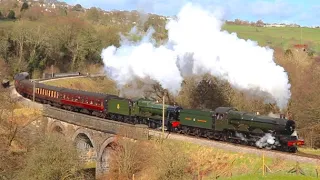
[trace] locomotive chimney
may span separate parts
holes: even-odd
[[[280,114],[280,119],[285,119],[285,114]]]

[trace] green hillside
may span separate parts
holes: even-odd
[[[264,46],[277,47],[281,47],[286,49],[291,47],[295,44],[300,44],[300,36],[303,44],[308,44],[309,48],[315,51],[320,52],[320,30],[315,28],[308,28],[286,27],[259,27],[239,25],[231,25],[227,24],[222,28],[230,32],[236,32],[240,38],[246,39],[250,39],[256,41],[258,41],[259,45]]]

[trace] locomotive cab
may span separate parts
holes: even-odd
[[[172,120],[178,120],[179,116],[179,113],[181,109],[182,111],[182,107],[178,106],[174,106],[172,107],[168,107],[167,110],[168,114],[167,112],[167,119]]]
[[[285,130],[288,135],[292,135],[295,131],[296,126],[295,121],[291,120],[289,120],[286,122],[285,129]]]
[[[183,108],[179,106],[170,106],[168,107],[167,108],[167,112],[165,121],[165,125],[169,131],[174,131],[178,130],[178,128],[180,125],[180,112]]]

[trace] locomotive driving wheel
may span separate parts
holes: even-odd
[[[188,127],[183,126],[182,128],[183,130],[182,129],[183,134],[189,134],[190,131]]]

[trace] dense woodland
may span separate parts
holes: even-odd
[[[5,1],[0,3],[0,11],[2,15],[0,22],[0,56],[10,67],[10,75],[20,71],[29,71],[34,77],[38,77],[46,68],[52,65],[60,71],[77,71],[82,69],[89,64],[94,64],[101,63],[101,59],[100,54],[102,49],[110,45],[119,46],[120,33],[125,34],[130,31],[132,27],[136,25],[140,30],[145,30],[152,25],[157,32],[153,36],[160,41],[166,38],[164,26],[165,20],[159,16],[151,15],[142,15],[137,12],[128,12],[116,11],[105,13],[95,8],[85,10],[79,5],[69,9],[62,7],[51,8],[47,11],[36,4],[32,6],[26,3],[20,4],[14,1]]]

